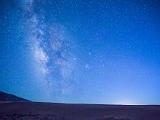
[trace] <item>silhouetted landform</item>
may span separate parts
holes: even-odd
[[[27,101],[25,102],[30,101],[23,98],[18,97],[14,95],[10,94],[0,91],[0,101],[20,101],[18,102],[23,101]]]
[[[0,120],[160,120],[160,106],[156,105],[112,105],[92,104],[65,104],[51,103],[31,102],[16,102],[18,101],[9,102],[1,101],[0,104]]]

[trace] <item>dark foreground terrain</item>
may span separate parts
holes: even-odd
[[[111,105],[107,105],[87,104],[65,104],[45,103],[25,101],[19,101],[21,102],[15,101],[1,101],[0,99],[0,120],[160,120],[160,106],[155,106],[151,105],[145,106],[137,106]]]

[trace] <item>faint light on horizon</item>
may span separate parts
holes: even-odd
[[[131,100],[127,99],[129,100],[125,99],[127,100],[117,100],[112,102],[112,104],[123,105],[143,105],[141,103],[135,100]]]

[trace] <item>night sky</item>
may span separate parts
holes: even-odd
[[[0,0],[0,90],[34,101],[53,102],[78,103],[93,103],[116,104],[160,104],[160,4],[159,0]]]

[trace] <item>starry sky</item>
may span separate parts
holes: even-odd
[[[76,103],[89,103],[112,104],[160,104],[160,17],[160,4],[159,0],[0,0],[0,90],[34,101]]]

